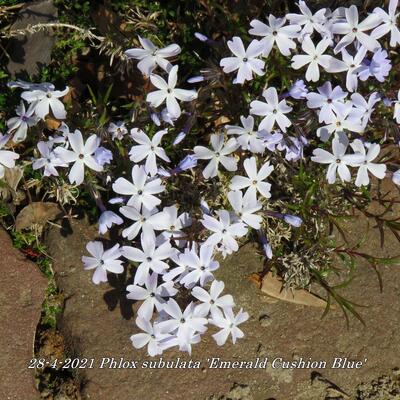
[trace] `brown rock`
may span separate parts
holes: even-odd
[[[6,400],[37,399],[41,398],[35,387],[34,376],[34,369],[28,369],[28,365],[33,356],[33,350],[36,327],[40,319],[41,307],[48,281],[42,275],[36,265],[28,260],[17,250],[12,247],[12,243],[8,235],[4,230],[0,230],[0,246],[1,250],[0,267],[0,349],[0,369],[1,373],[0,386],[0,398]]]

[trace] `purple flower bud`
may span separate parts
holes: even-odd
[[[157,172],[159,176],[166,177],[171,177],[171,173],[165,169],[161,167],[159,167]]]
[[[200,207],[203,213],[207,215],[211,215],[211,211],[206,201],[202,198],[200,202]]]
[[[126,199],[122,197],[114,197],[116,198],[112,198],[107,202],[110,204],[124,204],[126,203]]]
[[[393,172],[393,176],[392,179],[395,184],[400,186],[400,169],[394,173]]]
[[[122,218],[112,211],[107,211],[106,209],[101,215],[99,219],[99,233],[104,234],[108,231],[109,227],[110,229],[113,224],[121,225],[123,222]]]
[[[264,253],[268,259],[272,259],[273,255],[271,246],[267,238],[264,233],[260,230],[258,232],[260,241],[262,245]]]
[[[173,145],[176,146],[178,144],[185,138],[186,134],[184,131],[181,131],[176,137],[174,141],[173,140]]]
[[[102,166],[106,165],[104,164],[109,164],[113,158],[112,152],[109,150],[103,147],[98,147],[95,152],[94,154],[94,158],[97,163]]]
[[[186,170],[190,169],[196,166],[197,166],[197,159],[195,155],[187,155],[179,164],[173,171],[175,173],[179,173]]]
[[[303,222],[301,218],[293,215],[288,214],[284,214],[283,217],[284,221],[291,225],[295,227],[299,227],[301,226]]]
[[[306,97],[308,90],[303,80],[296,80],[296,81],[289,90],[288,94],[293,98],[298,100]]]
[[[199,40],[203,42],[207,42],[209,39],[208,37],[198,32],[195,32],[194,36]]]
[[[205,77],[200,75],[199,76],[195,76],[188,79],[187,82],[190,83],[196,83],[201,82],[205,80]]]

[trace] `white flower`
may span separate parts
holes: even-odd
[[[371,14],[361,22],[359,22],[358,8],[354,5],[349,6],[351,7],[345,9],[345,22],[342,21],[333,23],[332,28],[332,32],[335,34],[345,35],[336,46],[333,52],[336,54],[356,40],[368,50],[373,51],[381,47],[378,41],[371,36],[365,33],[380,24],[381,18],[378,14],[374,13]]]
[[[228,155],[235,151],[239,146],[237,142],[234,138],[229,139],[224,145],[224,134],[211,134],[210,140],[213,151],[203,146],[194,146],[194,152],[197,158],[200,159],[211,160],[203,171],[203,175],[205,179],[211,178],[217,175],[219,163],[220,163],[229,171],[235,171],[237,168],[237,160],[233,157],[229,157]]]
[[[394,114],[393,118],[395,119],[398,124],[400,124],[400,89],[398,92],[398,98],[394,103]]]
[[[174,205],[172,206],[163,208],[163,212],[165,216],[163,231],[160,236],[163,240],[173,238],[175,242],[180,248],[184,245],[186,241],[178,239],[184,235],[182,229],[191,225],[192,224],[192,220],[187,212],[182,213],[178,217],[178,208]]]
[[[151,270],[160,274],[164,273],[170,266],[165,261],[173,255],[175,250],[171,246],[169,242],[165,242],[157,248],[156,246],[154,234],[141,234],[141,246],[143,250],[129,246],[123,246],[121,250],[123,256],[132,261],[140,263],[136,271],[134,281],[134,285],[141,285],[145,283],[150,271]]]
[[[204,288],[197,286],[193,288],[191,293],[194,297],[202,302],[202,304],[198,305],[198,313],[205,316],[211,313],[211,315],[220,314],[222,317],[221,309],[231,308],[235,305],[232,295],[226,295],[220,296],[225,287],[224,282],[215,280],[214,279],[208,292]]]
[[[332,133],[342,132],[346,130],[353,132],[361,133],[364,129],[361,123],[361,117],[355,108],[353,108],[353,104],[350,101],[342,105],[338,104],[336,106],[336,111],[333,115],[332,119],[329,120],[327,125],[317,129],[317,136],[321,138],[322,141],[327,141]]]
[[[22,100],[20,104],[16,110],[16,114],[19,116],[11,118],[7,121],[8,133],[15,131],[13,138],[13,142],[17,143],[21,142],[25,140],[27,135],[27,131],[29,127],[36,125],[38,118],[34,116],[34,107],[30,106],[26,112],[25,104]]]
[[[393,173],[392,180],[396,185],[400,185],[400,169],[398,170],[397,171]]]
[[[112,136],[112,139],[115,140],[115,139],[122,140],[122,139],[128,132],[127,128],[125,127],[125,123],[122,121],[120,121],[116,123],[111,122],[107,130]]]
[[[344,66],[343,71],[347,70],[346,81],[346,86],[347,90],[353,92],[357,90],[358,84],[358,73],[362,65],[362,61],[364,60],[367,50],[365,47],[361,46],[357,52],[354,56],[350,55],[346,49],[342,49],[341,54],[342,52],[342,57]],[[341,70],[337,72],[342,72]]]
[[[225,210],[218,210],[217,213],[219,220],[207,215],[203,215],[203,219],[200,221],[204,227],[211,231],[212,233],[204,243],[205,246],[214,246],[218,244],[221,244],[225,246],[227,250],[227,254],[237,251],[239,247],[235,238],[245,236],[248,230],[244,224],[240,222],[231,223],[230,213]]]
[[[344,92],[340,86],[336,86],[333,90],[331,82],[327,82],[322,86],[317,88],[319,93],[308,93],[306,97],[307,97],[307,106],[312,109],[316,108],[320,108],[319,117],[319,122],[324,122],[328,123],[335,118],[335,112],[337,112],[337,104],[343,105],[344,100],[347,96],[347,92]]]
[[[41,157],[37,159],[35,159],[32,165],[33,171],[44,167],[43,176],[58,176],[58,172],[55,167],[67,167],[67,165],[52,151],[51,147],[51,143],[42,141],[38,141],[37,147],[40,153]]]
[[[149,76],[155,68],[157,64],[164,70],[168,72],[172,67],[171,63],[166,59],[177,55],[181,52],[181,48],[176,44],[172,44],[166,47],[161,49],[157,47],[148,39],[138,36],[140,42],[143,48],[144,49],[137,48],[126,50],[125,53],[128,58],[133,58],[141,61],[137,65],[138,69],[145,75]]]
[[[101,282],[107,282],[107,271],[118,274],[123,272],[124,268],[123,269],[122,261],[118,259],[121,255],[119,244],[114,245],[111,249],[104,251],[103,243],[98,241],[92,241],[87,244],[86,249],[93,257],[83,256],[82,260],[85,270],[95,269],[92,279],[95,284],[99,284]]]
[[[144,284],[146,288],[136,285],[128,285],[126,289],[128,291],[127,298],[133,300],[142,300],[143,302],[137,312],[138,317],[148,320],[152,319],[154,308],[160,311],[166,302],[165,298],[173,296],[179,291],[174,288],[173,282],[168,282],[158,285],[158,273],[154,273],[148,275]]]
[[[162,341],[170,337],[170,335],[161,333],[159,328],[156,323],[154,325],[149,321],[145,319],[138,317],[135,322],[136,324],[143,332],[135,334],[130,337],[133,346],[137,349],[139,349],[147,345],[147,350],[149,355],[153,357],[162,354],[163,348],[161,344]]]
[[[173,66],[169,72],[168,79],[168,83],[161,77],[157,75],[150,75],[150,80],[155,87],[159,89],[148,94],[145,100],[152,105],[150,106],[156,107],[160,106],[165,100],[167,109],[172,118],[177,119],[181,114],[181,109],[177,100],[188,102],[197,98],[197,92],[193,90],[188,90],[176,88],[177,78],[178,66]]]
[[[359,154],[346,154],[348,146],[348,138],[343,134],[334,138],[332,142],[332,147],[333,155],[325,150],[318,148],[313,151],[313,157],[310,158],[314,162],[325,164],[329,164],[326,176],[329,184],[335,183],[336,179],[336,172],[343,182],[352,180],[348,165],[353,166],[363,161],[363,156]]]
[[[263,196],[267,198],[271,197],[270,189],[272,185],[264,181],[271,173],[275,169],[268,161],[262,166],[257,173],[257,166],[255,157],[251,157],[246,159],[243,164],[245,170],[248,177],[238,176],[233,176],[230,186],[230,190],[240,190],[248,187],[248,192],[253,192],[254,197],[256,195],[257,191]]]
[[[351,99],[352,102],[355,107],[354,113],[359,114],[362,122],[362,126],[366,127],[374,110],[374,105],[381,100],[379,95],[376,91],[370,94],[367,102],[361,94],[357,93],[352,94]]]
[[[185,349],[190,342],[190,340],[194,334],[198,332],[203,333],[207,330],[206,326],[208,322],[206,318],[200,316],[194,304],[190,303],[183,312],[175,300],[171,298],[164,307],[163,310],[171,317],[165,321],[159,322],[158,326],[163,333],[175,333],[178,339],[178,343],[181,349]]]
[[[65,96],[69,92],[69,88],[67,87],[62,91],[54,90],[50,88],[41,90],[39,89],[35,89],[31,91],[26,91],[21,94],[21,97],[29,103],[34,103],[32,106],[36,115],[40,118],[44,120],[45,116],[49,114],[50,108],[55,118],[60,119],[66,119],[66,113],[64,105],[59,99]]]
[[[234,55],[234,57],[221,58],[220,65],[225,73],[229,73],[238,70],[237,75],[233,83],[243,84],[246,80],[249,81],[253,79],[253,72],[260,76],[264,74],[264,70],[265,62],[257,58],[261,55],[264,49],[264,45],[258,40],[254,40],[251,42],[246,50],[240,37],[233,37],[232,40],[227,42],[228,47]]]
[[[213,315],[209,322],[214,325],[222,329],[217,333],[212,335],[218,345],[221,346],[226,343],[226,342],[230,334],[232,337],[232,343],[235,344],[238,338],[242,338],[244,334],[237,326],[249,319],[249,314],[241,309],[236,316],[234,314],[231,308],[224,308],[224,317],[218,314]]]
[[[373,13],[378,15],[381,18],[382,24],[377,27],[372,31],[371,36],[378,39],[384,36],[390,32],[391,33],[390,44],[391,47],[395,47],[396,45],[400,44],[400,32],[397,26],[397,22],[399,14],[396,11],[398,4],[398,0],[390,0],[389,5],[388,12],[384,11],[382,8],[376,7],[373,12]]]
[[[263,56],[267,58],[275,43],[276,44],[281,54],[288,56],[291,54],[291,49],[296,49],[296,43],[291,39],[297,38],[301,29],[300,25],[290,25],[284,26],[286,22],[286,18],[277,18],[271,14],[268,18],[269,25],[263,23],[257,20],[252,20],[249,24],[253,27],[249,31],[250,34],[257,36],[261,36],[264,38],[260,41],[264,45]]]
[[[243,127],[237,126],[227,125],[225,126],[228,135],[238,135],[236,140],[243,150],[248,150],[254,153],[263,153],[265,149],[264,139],[261,137],[262,132],[254,130],[254,118],[251,116],[246,117],[242,116],[240,118]]]
[[[161,200],[153,195],[163,192],[165,189],[159,178],[148,181],[148,176],[143,166],[135,165],[132,169],[132,182],[130,182],[126,179],[121,177],[116,180],[112,187],[115,193],[131,196],[127,204],[134,207],[139,210],[142,204],[146,208],[151,210],[161,203]]]
[[[145,168],[146,172],[152,176],[156,175],[158,169],[156,159],[157,156],[167,162],[171,162],[169,158],[166,154],[164,149],[159,146],[163,136],[167,133],[167,130],[162,130],[157,132],[151,139],[142,131],[139,129],[135,128],[131,130],[131,137],[140,145],[132,146],[130,152],[129,151],[130,158],[133,162],[137,163],[141,161],[146,158]]]
[[[361,154],[363,158],[359,165],[354,165],[359,167],[355,184],[359,187],[363,185],[369,185],[369,180],[368,171],[373,175],[379,179],[383,179],[385,177],[386,169],[386,164],[378,164],[372,162],[375,158],[379,156],[380,150],[380,145],[371,143],[368,147],[368,152],[366,152],[365,145],[360,139],[355,139],[350,145],[355,152]]]
[[[15,166],[15,160],[19,158],[20,156],[14,152],[13,151],[5,150],[0,150],[0,179],[4,177],[5,169],[6,168],[14,168]],[[0,132],[0,149],[2,149],[8,141],[9,140],[9,136],[3,135]]]
[[[315,30],[319,33],[324,33],[325,29],[324,24],[326,23],[327,19],[325,15],[327,13],[325,8],[319,9],[314,15],[303,0],[300,0],[298,4],[301,14],[290,13],[285,16],[292,24],[301,25],[303,27],[300,33],[301,37],[312,34]]]
[[[305,76],[307,81],[318,82],[320,75],[319,66],[322,66],[327,72],[336,72],[338,60],[329,55],[324,55],[324,54],[331,42],[329,39],[323,39],[315,46],[311,38],[307,34],[302,43],[302,49],[307,54],[296,55],[292,57],[292,62],[291,67],[297,70],[308,64],[309,64]],[[339,66],[342,67],[341,63]]]
[[[120,213],[129,219],[135,221],[132,225],[122,231],[122,236],[126,239],[131,240],[135,239],[141,229],[144,234],[149,234],[154,235],[154,230],[162,230],[166,228],[168,221],[168,217],[167,213],[163,212],[158,212],[158,208],[154,208],[150,210],[144,207],[141,211],[132,206],[124,206],[119,209]]]
[[[286,133],[286,128],[290,126],[291,124],[290,120],[283,114],[289,113],[292,109],[292,107],[288,106],[285,99],[279,101],[278,95],[275,87],[271,87],[265,90],[264,90],[262,94],[266,101],[266,102],[255,100],[250,103],[250,113],[256,115],[265,116],[259,125],[259,130],[265,130],[269,133],[271,132],[275,123],[277,123],[282,131]]]
[[[85,144],[83,141],[82,135],[80,131],[76,129],[75,133],[68,133],[68,139],[72,150],[68,150],[62,147],[57,147],[54,151],[56,155],[65,163],[74,163],[69,174],[69,178],[71,185],[75,182],[78,186],[84,181],[84,171],[85,165],[91,169],[100,172],[104,168],[97,163],[93,156],[100,144],[100,138],[94,134],[89,137]]]
[[[229,192],[227,196],[229,201],[237,216],[239,221],[244,223],[249,226],[255,229],[260,229],[262,218],[261,216],[254,214],[262,208],[262,204],[258,203],[254,192],[248,190],[244,196],[242,192],[238,190]]]
[[[180,279],[180,283],[184,285],[188,288],[193,286],[199,282],[202,287],[209,281],[214,279],[212,272],[219,268],[219,263],[213,259],[214,246],[206,244],[200,245],[199,254],[198,256],[196,249],[194,248],[180,255],[180,262],[187,266],[188,273],[184,277]]]
[[[101,213],[98,223],[99,223],[99,233],[104,235],[112,226],[113,224],[120,225],[124,222],[123,221],[122,218],[112,211],[108,210],[106,210]]]

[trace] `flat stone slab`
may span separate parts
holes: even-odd
[[[51,61],[51,54],[55,39],[47,30],[42,30],[37,32],[17,36],[11,39],[7,47],[7,50],[11,58],[8,63],[7,68],[13,77],[21,77],[25,74],[34,76],[38,75],[42,67],[48,65]],[[12,25],[11,30],[16,30],[23,29],[33,24],[56,22],[58,13],[57,9],[54,5],[52,0],[43,0],[29,3],[19,12],[17,21]]]
[[[400,336],[398,332],[398,316],[400,312],[400,268],[396,266],[381,267],[384,290],[380,294],[378,281],[374,272],[361,261],[354,282],[341,293],[353,301],[368,306],[360,311],[366,323],[366,327],[353,318],[348,330],[340,310],[333,310],[321,321],[322,310],[281,302],[272,302],[247,278],[263,268],[254,246],[246,245],[236,254],[225,259],[216,277],[225,281],[227,293],[232,293],[238,306],[249,312],[251,318],[242,326],[246,336],[235,345],[229,343],[219,348],[211,337],[213,328],[203,335],[201,344],[193,346],[192,357],[176,351],[168,351],[163,354],[163,361],[190,360],[201,360],[201,369],[140,369],[109,368],[110,362],[101,370],[99,366],[103,358],[113,358],[117,367],[121,359],[141,362],[160,359],[147,357],[146,352],[132,348],[129,336],[137,331],[134,325],[135,306],[125,300],[126,277],[98,286],[91,284],[91,272],[83,270],[81,259],[88,241],[98,239],[97,227],[74,219],[69,230],[61,231],[53,226],[47,240],[48,249],[55,258],[54,267],[58,284],[67,299],[59,327],[75,357],[94,358],[94,368],[78,369],[82,383],[82,398],[101,400],[132,398],[144,400],[162,399],[167,400],[243,399],[250,400],[322,400],[343,397],[333,397],[331,385],[335,385],[349,395],[346,399],[355,399],[358,385],[372,381],[400,366]],[[209,369],[209,362],[214,356],[226,361],[249,361],[280,358],[285,360],[326,361],[327,368],[286,369],[269,367],[265,369]],[[364,249],[377,256],[394,255],[399,252],[398,242],[387,232],[385,250],[380,249],[378,231],[370,229]],[[363,362],[361,369],[331,368],[334,357]],[[351,237],[358,237],[367,224],[362,220],[346,227]],[[386,400],[398,398],[389,396]]]
[[[35,264],[29,261],[17,250],[12,246],[12,242],[9,236],[4,230],[0,229],[0,246],[1,250],[0,265],[0,348],[0,369],[1,373],[0,386],[0,398],[6,400],[33,400],[42,398],[35,387],[34,374],[35,369],[28,369],[29,361],[33,358],[34,342],[36,327],[40,318],[42,304],[47,286],[47,281]]]

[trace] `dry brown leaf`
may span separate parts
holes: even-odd
[[[215,127],[217,127],[221,125],[228,124],[226,123],[230,122],[230,119],[228,117],[222,116],[220,117],[216,120],[214,122]]]
[[[55,130],[58,129],[61,124],[62,123],[58,120],[50,117],[47,117],[45,121],[47,129],[51,130]]]
[[[270,296],[276,298],[280,300],[298,304],[310,306],[315,307],[319,307],[326,308],[326,301],[320,298],[306,290],[302,289],[292,290],[283,288],[283,284],[281,280],[270,272],[264,276],[261,286],[261,291]]]
[[[20,230],[24,229],[29,228],[33,225],[39,225],[44,226],[47,222],[55,219],[61,215],[62,211],[59,206],[55,203],[49,202],[33,202],[22,209],[18,215],[16,219],[16,230]]]

